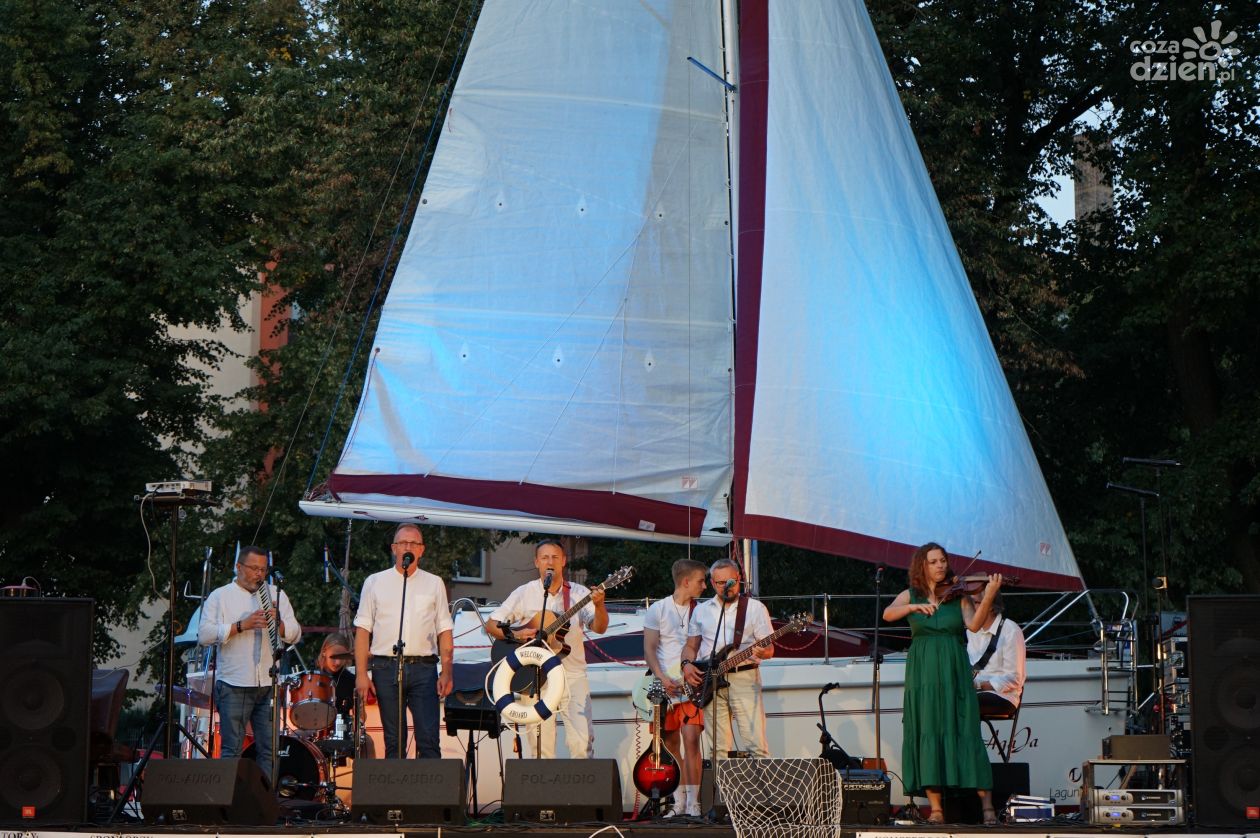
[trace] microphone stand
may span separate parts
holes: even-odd
[[[545,622],[547,610],[547,601],[550,593],[549,589],[554,579],[554,570],[548,570],[542,582],[543,589],[542,600],[542,608],[539,615],[539,629],[533,641],[547,647],[546,641],[539,641],[539,636],[545,627]],[[541,720],[537,726],[535,748],[535,759],[541,759],[542,731],[543,723]],[[542,681],[543,676],[540,670],[536,670],[533,677],[536,694],[541,695]]]
[[[719,605],[719,616],[713,637],[711,651],[701,687],[702,695],[708,694],[710,703],[716,700],[716,677],[718,642],[721,637],[726,610],[728,604],[722,596],[726,589],[717,593]],[[711,761],[712,765],[711,784],[711,794],[712,806],[706,814],[706,820],[717,823],[718,777],[717,729],[719,724],[715,712],[711,733]]]
[[[819,757],[829,761],[837,771],[847,771],[854,766],[854,760],[834,739],[827,728],[823,697],[829,692],[840,685],[834,682],[826,685],[818,694],[818,702],[820,721],[817,725],[821,732],[820,741],[822,749]]]
[[[398,639],[393,648],[396,659],[397,715],[396,721],[397,743],[397,759],[405,759],[406,735],[404,724],[405,717],[404,694],[404,667],[403,652],[405,648],[403,636],[405,617],[405,605],[409,576],[407,572],[415,560],[410,552],[403,554],[402,563],[402,588],[398,634]]]
[[[882,653],[879,646],[879,629],[882,616],[880,606],[882,577],[885,567],[882,563],[876,567],[875,582],[875,616],[871,658],[873,667],[872,678],[872,704],[874,715],[875,741],[875,757],[877,769],[882,772],[884,768],[882,757],[881,722],[881,704],[880,693]]]
[[[272,650],[272,664],[270,670],[272,689],[271,771],[270,776],[274,794],[279,795],[280,790],[278,780],[278,758],[280,681],[279,676],[281,658],[285,653],[282,636],[277,644]],[[282,593],[283,575],[278,571],[273,571],[276,587],[276,595],[273,605],[276,610],[276,624],[278,629],[280,621],[280,604]],[[268,643],[272,642],[268,632]],[[261,584],[268,584],[265,578]]]

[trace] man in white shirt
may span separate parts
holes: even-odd
[[[391,549],[395,565],[368,577],[363,586],[355,624],[356,691],[363,699],[376,695],[384,730],[385,758],[400,758],[406,751],[406,730],[398,731],[399,704],[397,643],[402,622],[403,704],[410,709],[417,745],[417,758],[440,758],[439,703],[452,690],[453,656],[452,624],[446,590],[441,578],[418,567],[426,546],[419,526],[403,523],[396,528]]]
[[[530,731],[525,738],[531,757],[552,759],[555,755],[556,715],[564,720],[566,745],[571,758],[591,758],[594,752],[594,735],[589,684],[587,678],[584,644],[586,629],[601,635],[607,628],[609,619],[603,590],[592,592],[583,585],[566,581],[564,577],[567,556],[562,546],[556,541],[543,541],[536,545],[534,563],[540,577],[517,588],[489,617],[486,630],[494,638],[524,642],[533,639],[538,630],[537,625],[526,627],[543,609],[543,580],[550,574],[552,582],[547,594],[546,609],[553,614],[562,614],[589,594],[592,600],[571,618],[565,641],[572,651],[561,662],[568,689],[556,714],[541,722],[541,732]]]
[[[967,647],[969,659],[973,666],[980,664],[991,644],[994,650],[976,672],[974,678],[982,714],[1009,712],[1019,705],[1026,676],[1025,666],[1026,648],[1021,627],[1005,618],[1000,593],[992,604],[988,620],[978,633],[967,630]]]
[[[705,708],[705,726],[717,725],[717,758],[724,758],[732,748],[732,726],[737,731],[741,747],[755,757],[769,757],[762,700],[759,663],[773,657],[774,649],[772,643],[754,651],[752,661],[737,667],[727,674],[730,686],[718,691],[712,702]],[[720,559],[710,567],[710,581],[716,592],[715,597],[697,606],[689,623],[687,641],[682,653],[683,674],[690,686],[701,687],[705,677],[704,669],[695,662],[709,662],[715,648],[719,652],[734,643],[740,605],[740,572],[738,564],[730,559]],[[768,611],[761,602],[748,597],[740,642],[730,653],[738,652],[771,635],[773,630]],[[721,635],[714,641],[721,623]]]
[[[654,602],[645,612],[643,623],[644,657],[653,675],[661,681],[672,702],[662,722],[664,744],[681,762],[680,790],[675,794],[675,813],[700,816],[699,787],[702,775],[701,736],[704,721],[702,711],[689,699],[678,700],[684,685],[680,670],[682,651],[687,639],[691,615],[706,587],[706,568],[702,563],[691,559],[680,559],[673,564],[672,573],[675,588],[671,596]]]
[[[222,758],[238,757],[242,754],[246,724],[250,723],[255,738],[256,760],[269,777],[272,771],[272,669],[274,658],[268,618],[276,621],[276,640],[290,645],[300,639],[302,629],[295,617],[287,595],[280,593],[277,600],[277,587],[267,585],[265,594],[271,603],[270,611],[264,610],[260,595],[268,570],[267,552],[260,547],[248,546],[241,549],[237,560],[235,580],[211,592],[204,603],[197,638],[201,645],[218,646],[214,695],[220,721]]]

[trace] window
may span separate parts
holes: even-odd
[[[452,579],[458,582],[488,583],[488,556],[487,551],[483,549],[476,552],[464,559],[455,561]]]

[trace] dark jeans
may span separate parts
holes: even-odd
[[[252,724],[256,753],[255,757],[265,775],[271,778],[272,766],[272,690],[271,686],[249,687],[237,687],[220,681],[215,683],[215,700],[220,719],[221,755],[224,759],[243,755],[246,723]]]
[[[437,665],[416,662],[405,664],[403,670],[404,685],[403,700],[410,712],[418,744],[417,755],[422,758],[440,758],[439,725],[439,700],[436,692]],[[375,688],[384,732],[385,758],[398,758],[397,718],[398,714],[397,662],[393,659],[373,660],[370,664],[371,677]]]

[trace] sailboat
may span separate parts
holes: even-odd
[[[485,0],[372,345],[358,410],[341,455],[323,483],[300,503],[310,515],[713,545],[754,538],[906,568],[915,545],[936,539],[960,556],[984,551],[974,570],[1019,573],[1025,585],[1066,593],[1083,590],[1081,576],[963,268],[867,13],[860,0],[741,1],[685,0]],[[767,673],[768,688],[813,701],[802,685]],[[1105,718],[1079,726],[1095,744],[1117,721]],[[1067,785],[1056,773],[1086,753],[1061,758],[1038,785]],[[885,708],[899,713],[899,674],[890,671]],[[596,698],[630,690],[612,669]],[[806,756],[811,741],[785,728],[778,733]],[[895,753],[899,725],[886,725],[885,753]],[[633,723],[628,701],[607,716]],[[785,709],[781,721],[810,714]]]

